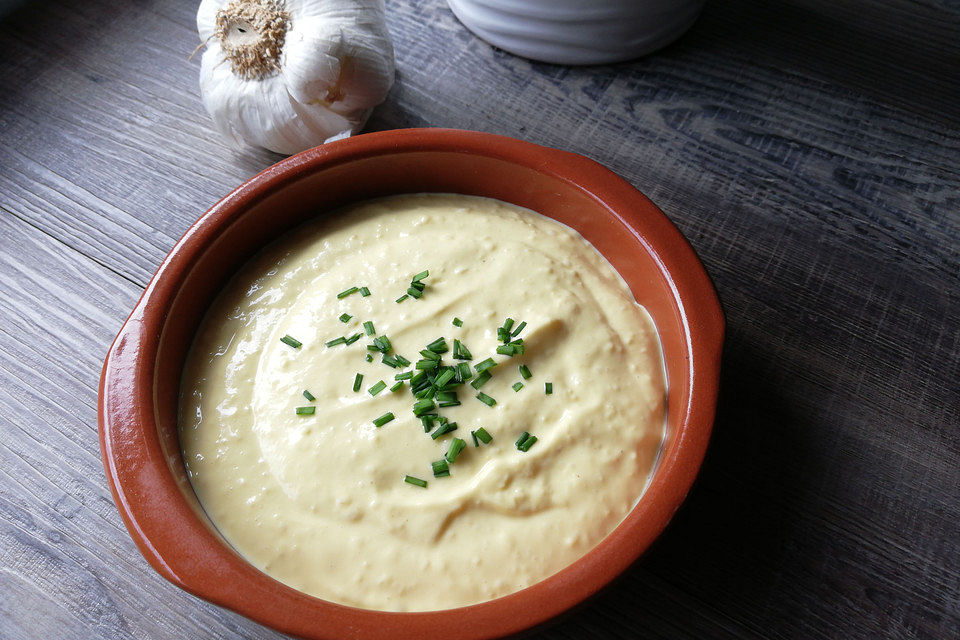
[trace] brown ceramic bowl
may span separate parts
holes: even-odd
[[[655,205],[621,178],[588,158],[504,137],[457,130],[417,129],[368,134],[325,145],[284,160],[246,182],[201,216],[166,257],[111,347],[103,369],[99,403],[100,440],[106,473],[122,518],[144,557],[161,575],[187,591],[281,631],[305,638],[491,638],[519,632],[552,618],[595,593],[634,562],[665,527],[691,487],[705,452],[714,416],[723,329],[723,314],[710,280],[688,243]],[[592,551],[560,572],[520,592],[469,607],[431,612],[403,613],[356,609],[311,597],[275,581],[246,562],[219,535],[199,505],[186,474],[178,442],[177,409],[181,373],[192,338],[208,306],[223,284],[259,249],[297,224],[346,203],[387,195],[413,192],[450,192],[496,198],[538,211],[579,231],[612,263],[653,317],[661,337],[669,385],[667,435],[659,465],[645,494],[624,521]]]

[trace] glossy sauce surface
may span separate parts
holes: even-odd
[[[662,442],[665,389],[656,330],[614,269],[578,233],[544,216],[492,199],[422,193],[362,203],[294,231],[264,250],[231,281],[210,309],[194,343],[184,374],[180,423],[182,448],[193,485],[207,513],[228,541],[255,566],[292,587],[334,602],[372,609],[418,611],[464,606],[515,592],[553,574],[589,551],[625,517],[645,488]],[[498,401],[492,408],[479,401],[469,383],[458,389],[460,405],[439,410],[460,428],[434,441],[413,414],[410,387],[390,393],[397,370],[366,358],[373,335],[348,345],[324,346],[330,339],[364,332],[363,321],[373,321],[377,335],[388,335],[395,352],[416,363],[421,349],[439,337],[462,340],[472,354],[472,366],[491,356],[498,364],[481,390]],[[523,355],[497,355],[497,329],[507,317],[526,322]],[[454,436],[468,442],[445,478],[433,478],[430,463],[444,457]],[[424,297],[397,303],[414,274],[429,268]],[[516,450],[515,440],[525,430],[540,439],[527,453]],[[494,439],[475,448],[469,432],[483,426]],[[428,481],[426,490],[403,482],[406,473]],[[370,296],[336,294],[355,286],[368,286]],[[371,421],[389,411],[397,418],[378,429]],[[372,397],[368,389],[382,379],[389,388]],[[280,341],[286,334],[303,343],[298,349]],[[299,406],[316,406],[313,415],[296,415]],[[360,392],[352,391],[356,373],[364,375]],[[522,379],[518,365],[527,364],[533,377]],[[544,383],[552,382],[553,395],[544,394]],[[302,394],[306,388],[316,399],[310,403]]]

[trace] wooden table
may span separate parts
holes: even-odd
[[[569,68],[529,62],[493,49],[464,30],[441,0],[387,0],[399,67],[397,86],[372,120],[370,129],[439,125],[500,133],[585,154],[613,168],[657,202],[693,243],[715,281],[727,311],[728,335],[715,435],[698,483],[662,539],[615,585],[537,638],[956,638],[960,632],[960,55],[960,5],[950,0],[786,0],[714,0],[688,35],[664,51],[634,63],[594,68]],[[194,0],[30,2],[0,22],[0,635],[4,640],[122,638],[276,638],[278,634],[179,591],[150,570],[123,528],[103,477],[96,431],[97,381],[107,347],[159,262],[190,223],[237,184],[280,158],[266,152],[230,150],[215,133],[198,97]]]

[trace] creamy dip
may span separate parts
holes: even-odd
[[[211,307],[195,340],[184,374],[180,418],[181,442],[190,479],[202,505],[225,539],[256,567],[293,588],[338,603],[379,610],[420,611],[463,606],[503,596],[544,579],[583,556],[617,526],[639,499],[651,475],[663,436],[665,390],[658,339],[652,323],[611,265],[575,231],[540,214],[495,200],[455,195],[424,194],[381,199],[357,205],[295,230],[263,251],[230,282]],[[488,407],[468,383],[458,388],[460,405],[438,409],[459,429],[433,440],[415,416],[409,382],[393,393],[394,376],[415,366],[392,369],[366,346],[383,334],[389,336],[393,351],[416,363],[421,349],[441,336],[462,341],[476,365],[491,356],[498,364],[481,390],[497,403]],[[524,354],[499,355],[497,330],[508,317],[523,322]],[[450,467],[450,477],[433,477],[431,463],[445,456],[455,436],[468,443]],[[422,297],[397,303],[416,273],[429,268]],[[514,444],[525,430],[539,439],[526,453]],[[470,432],[482,426],[494,439],[475,447]],[[324,346],[333,338],[365,334],[350,345]],[[397,417],[379,428],[372,421],[388,412]],[[373,397],[367,390],[383,379],[388,388]],[[425,489],[404,481],[406,474],[429,482]],[[336,295],[363,285],[371,294]],[[366,336],[364,321],[373,321],[376,335]],[[280,340],[287,335],[303,345],[297,348]],[[301,406],[315,406],[314,414],[297,414]],[[444,364],[457,364],[449,351],[442,354]],[[364,376],[359,391],[353,391],[357,372]],[[521,363],[529,367],[529,380],[518,373]]]

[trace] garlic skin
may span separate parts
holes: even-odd
[[[358,132],[374,107],[382,102],[393,84],[395,72],[393,48],[385,23],[383,0],[202,0],[196,17],[199,35],[206,45],[201,62],[200,85],[203,102],[218,130],[238,147],[245,143],[290,155]]]

